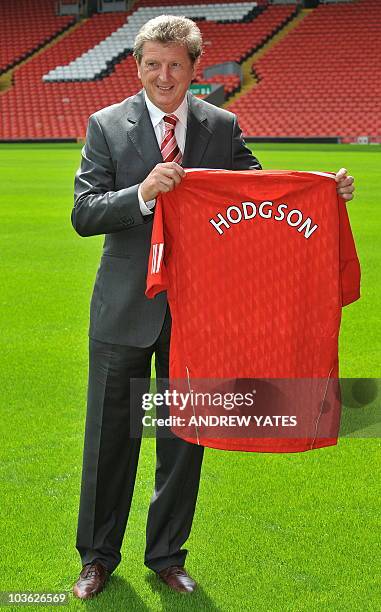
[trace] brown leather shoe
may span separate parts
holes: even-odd
[[[109,572],[100,562],[96,561],[83,566],[83,567],[78,579],[73,588],[73,595],[80,599],[88,599],[94,597],[102,591],[105,585],[109,575]]]
[[[171,566],[157,573],[160,579],[165,583],[173,590],[177,592],[186,593],[192,593],[196,588],[196,583],[189,575],[186,571],[184,567],[178,566]]]

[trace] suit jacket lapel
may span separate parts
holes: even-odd
[[[188,92],[188,111],[187,130],[185,147],[182,164],[183,168],[187,168],[199,167],[203,155],[207,146],[212,133],[208,126],[206,115],[201,105],[198,101],[192,94]]]
[[[141,90],[132,100],[129,108],[127,114],[128,136],[132,142],[140,156],[143,160],[147,167],[151,168],[162,161],[162,157],[145,102],[143,90]]]

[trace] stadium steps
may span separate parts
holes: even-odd
[[[24,65],[46,51],[48,49],[80,27],[89,19],[84,18],[68,27],[63,31],[58,34],[51,40],[34,52],[30,54],[27,58],[21,61],[15,66],[0,75],[0,95],[10,89],[13,85],[14,79],[14,75],[20,67]]]
[[[0,94],[8,90],[12,85],[13,68],[7,71],[7,72],[0,75]]]
[[[253,64],[261,57],[277,44],[294,29],[300,24],[313,9],[300,9],[291,19],[286,21],[283,27],[282,27],[263,44],[259,49],[254,51],[241,65],[242,69],[243,79],[241,89],[232,95],[229,99],[222,107],[227,108],[232,104],[237,101],[240,97],[246,94],[256,86],[260,80],[260,77],[254,69]]]

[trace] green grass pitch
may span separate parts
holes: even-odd
[[[79,238],[70,226],[73,178],[81,154],[79,145],[0,145],[1,202],[0,207],[1,247],[1,422],[0,477],[1,522],[0,591],[69,591],[81,565],[74,546],[80,483],[87,375],[87,334],[89,302],[103,238]],[[248,454],[206,450],[198,504],[190,540],[187,567],[201,585],[195,596],[178,596],[167,591],[143,565],[146,514],[153,485],[154,441],[144,439],[132,510],[122,551],[123,559],[104,594],[85,605],[88,610],[112,611],[189,610],[278,612],[297,611],[373,611],[381,609],[380,438],[343,438],[336,447],[299,454]],[[343,311],[340,351],[342,377],[380,377],[380,305],[379,300],[381,156],[379,146],[257,145],[253,147],[265,168],[336,171],[343,165],[356,177],[356,200],[348,206],[362,267],[362,299]],[[86,609],[84,604],[70,597],[68,609]]]

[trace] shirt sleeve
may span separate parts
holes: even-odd
[[[345,201],[338,196],[339,210],[340,252],[340,269],[341,283],[342,305],[343,307],[359,299],[360,297],[360,289],[361,271],[350,223]]]
[[[167,272],[165,264],[164,224],[163,221],[163,209],[162,198],[159,196],[156,202],[151,242],[151,246],[148,265],[146,288],[145,294],[149,298],[154,298],[158,293],[167,289]]]
[[[156,199],[150,200],[146,202],[144,200],[141,194],[141,187],[139,184],[138,192],[138,196],[139,204],[142,215],[146,216],[154,213],[153,212],[152,208],[153,209],[156,203]]]

